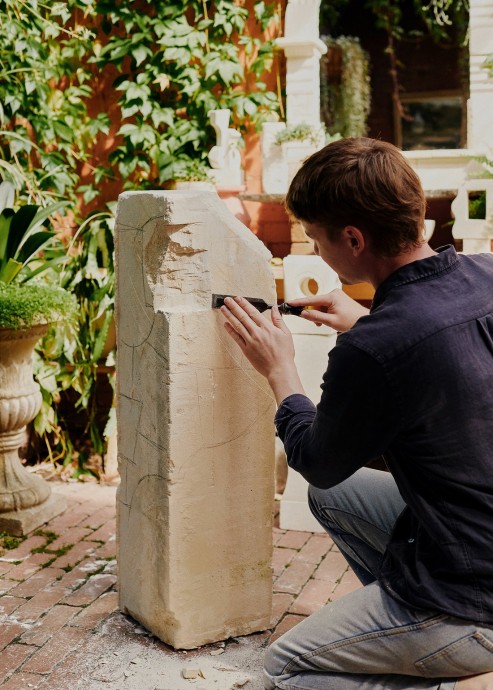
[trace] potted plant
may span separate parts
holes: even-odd
[[[173,162],[173,177],[175,181],[175,189],[200,189],[208,191],[214,191],[215,187],[213,179],[211,176],[212,169],[202,161],[197,159],[183,158]]]
[[[321,124],[313,125],[303,122],[298,124],[281,129],[277,134],[275,138],[275,143],[283,147],[284,155],[288,168],[288,184],[291,181],[304,160],[328,143],[340,138],[339,133],[332,136],[327,135],[325,126]]]
[[[325,143],[326,133],[324,125],[313,125],[303,122],[298,124],[286,127],[278,132],[275,138],[276,144],[281,145],[287,143],[292,143],[303,144],[312,148],[321,147]]]
[[[50,325],[67,317],[76,310],[74,298],[65,290],[39,283],[39,274],[49,266],[49,262],[38,259],[39,252],[56,240],[56,234],[43,226],[50,215],[64,204],[58,203],[46,208],[30,205],[23,206],[16,211],[8,206],[0,212],[0,470],[0,530],[18,536],[28,533],[65,509],[65,500],[52,494],[49,485],[40,478],[28,472],[20,462],[18,450],[23,440],[26,425],[34,418],[41,405],[41,394],[32,372],[32,353],[37,340],[46,333]],[[0,187],[0,198],[8,199],[10,195],[5,193],[5,181]]]

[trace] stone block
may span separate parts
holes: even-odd
[[[157,637],[176,648],[191,648],[226,638],[266,629],[270,623],[271,603],[272,500],[274,493],[274,399],[266,382],[253,369],[224,330],[222,314],[211,307],[213,293],[259,297],[271,303],[276,299],[275,283],[270,264],[270,253],[249,230],[231,215],[214,192],[155,191],[120,195],[116,231],[117,264],[118,404],[118,452],[121,483],[118,492],[118,524],[120,608],[148,628]]]

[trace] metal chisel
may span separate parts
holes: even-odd
[[[281,314],[286,315],[294,315],[299,316],[303,310],[308,307],[296,306],[292,306],[285,302],[278,305],[278,308]],[[257,308],[258,311],[263,312],[273,307],[263,300],[264,299],[256,298],[244,297],[244,299]],[[221,308],[224,304],[224,299],[227,297],[235,297],[231,295],[219,294],[212,294],[212,308]]]

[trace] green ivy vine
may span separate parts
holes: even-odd
[[[323,2],[321,8],[321,24],[330,28],[332,34],[343,11],[353,7],[356,12],[362,8],[371,12],[375,28],[383,30],[386,35],[385,52],[388,58],[389,70],[393,86],[393,98],[401,117],[408,117],[402,105],[400,95],[399,71],[402,66],[397,58],[397,45],[405,39],[413,39],[429,35],[436,43],[454,44],[464,47],[468,42],[469,0],[430,0],[424,3],[420,0],[410,0],[404,4],[401,0],[365,0],[364,4],[355,0],[351,6],[351,0],[331,0],[331,2]],[[336,29],[333,35],[338,35]]]
[[[249,35],[248,24],[249,13],[245,4],[224,0],[187,0],[179,2],[147,2],[148,12],[136,12],[133,2],[118,4],[108,0],[99,0],[98,11],[104,16],[103,29],[110,32],[105,44],[96,44],[96,54],[92,60],[101,70],[110,64],[115,66],[119,74],[113,85],[120,95],[118,101],[122,116],[122,124],[118,132],[123,141],[111,152],[110,161],[125,181],[126,189],[138,183],[148,186],[160,185],[173,178],[173,166],[176,161],[187,159],[204,159],[214,142],[214,133],[209,124],[209,110],[228,107],[233,113],[234,125],[244,129],[249,123],[258,126],[271,113],[278,110],[278,97],[272,92],[267,91],[261,75],[274,66],[274,40],[265,35],[263,39]],[[266,5],[263,0],[252,4],[255,18],[263,33],[279,19],[275,4]]]
[[[71,339],[54,335],[40,345],[36,366],[45,404],[35,424],[38,435],[55,441],[50,453],[69,459],[75,440],[59,406],[62,391],[71,391],[79,406],[91,411],[87,433],[99,451],[104,452],[104,442],[94,424],[97,371],[114,300],[112,221],[115,203],[104,204],[106,185],[112,185],[114,199],[118,190],[162,187],[170,184],[175,174],[190,166],[200,167],[216,139],[207,114],[211,109],[230,108],[235,127],[249,132],[281,108],[277,94],[267,90],[261,75],[278,68],[273,43],[280,31],[279,5],[261,0],[69,0],[0,0],[0,179],[15,184],[17,207],[30,202],[44,207],[58,200],[69,202],[56,219],[56,226],[65,238],[66,252],[62,270],[44,273],[77,296],[80,315],[78,334]]]
[[[81,193],[85,202],[97,202],[101,184],[108,178],[120,181],[124,188],[159,186],[173,178],[173,162],[180,159],[204,159],[214,142],[214,132],[209,125],[208,112],[216,108],[231,108],[235,126],[245,129],[259,124],[280,107],[277,94],[267,91],[261,75],[274,67],[274,39],[280,27],[277,5],[253,0],[249,2],[262,37],[249,34],[249,9],[244,2],[229,0],[170,0],[114,3],[108,0],[68,0],[64,2],[29,0],[2,0],[0,6],[0,168],[4,160],[15,164],[18,185],[21,181],[26,192],[34,195],[40,191],[76,201]],[[110,136],[111,121],[104,109],[95,113],[92,105],[100,89],[118,93],[117,111],[112,124],[118,123],[114,145],[109,139],[108,160],[94,165],[95,144]]]
[[[370,69],[369,56],[362,48],[358,38],[354,37],[342,36],[335,38],[324,36],[322,38],[329,50],[327,55],[322,57],[320,90],[321,102],[321,112],[330,134],[340,133],[344,137],[356,137],[367,136],[367,121],[370,110],[371,102]],[[328,70],[329,65],[327,61],[331,59],[334,52],[340,52],[341,68],[340,79],[333,80],[329,79]]]

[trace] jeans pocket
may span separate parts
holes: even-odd
[[[477,631],[453,642],[416,662],[415,665],[421,675],[425,677],[457,677],[482,673],[493,671],[493,640],[488,639],[483,633]]]

